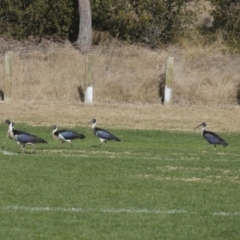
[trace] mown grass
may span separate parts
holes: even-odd
[[[220,135],[230,144],[229,148],[218,147],[216,152],[212,146],[207,149],[207,144],[198,133],[114,129],[110,130],[120,138],[122,142],[109,142],[107,147],[92,147],[100,142],[92,133],[85,128],[72,128],[86,135],[86,139],[73,142],[73,149],[66,143],[58,149],[59,142],[52,139],[49,128],[41,127],[33,127],[19,124],[16,128],[31,132],[42,137],[48,141],[48,145],[36,145],[36,154],[31,154],[30,149],[27,145],[26,154],[22,154],[15,142],[5,138],[6,126],[0,126],[1,137],[0,164],[0,213],[1,239],[238,239],[240,232],[239,226],[240,222],[239,154],[239,135],[226,133]]]

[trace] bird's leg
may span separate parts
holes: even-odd
[[[22,148],[22,153],[24,153],[25,147],[25,145],[23,145]]]
[[[216,145],[214,143],[215,150],[216,152]]]
[[[92,147],[101,147],[102,146],[102,142],[98,143],[100,144],[92,145]]]
[[[33,145],[32,143],[32,153],[35,153],[34,143]]]
[[[60,148],[60,146],[65,142],[63,141],[60,143],[58,148]]]

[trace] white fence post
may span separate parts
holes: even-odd
[[[4,99],[5,101],[9,101],[11,99],[12,93],[12,78],[13,60],[13,52],[11,51],[7,51],[5,54],[5,67],[4,84]]]
[[[164,100],[164,105],[172,105],[173,86],[174,72],[174,58],[172,57],[167,57],[166,61],[165,70],[165,83]]]
[[[93,101],[93,94],[92,77],[92,73],[93,65],[94,55],[92,54],[90,54],[86,56],[85,67],[85,77],[86,87],[84,97],[84,102],[87,103],[92,103]]]

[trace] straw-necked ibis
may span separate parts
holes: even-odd
[[[72,148],[72,143],[71,141],[75,139],[84,139],[85,137],[86,136],[80,133],[75,132],[71,130],[58,130],[58,128],[55,124],[54,126],[52,126],[53,131],[52,132],[53,137],[56,139],[57,139],[61,140],[62,144],[65,142],[69,142]],[[61,143],[59,146],[60,147]]]
[[[213,144],[215,148],[216,151],[216,145],[229,146],[227,142],[220,137],[220,136],[215,133],[210,131],[206,131],[207,124],[205,123],[207,122],[203,122],[194,129],[195,131],[198,127],[202,126],[202,128],[201,132],[202,136],[206,139],[206,142],[207,140],[209,144]]]
[[[7,123],[9,127],[8,130],[8,136],[10,139],[14,139],[18,144],[22,145],[22,153],[24,153],[25,147],[27,145],[32,145],[32,152],[34,153],[35,151],[34,144],[38,143],[42,143],[47,144],[47,142],[41,138],[26,132],[19,130],[14,129],[14,123],[8,119],[4,122]]]
[[[97,122],[96,119],[92,119],[92,121],[88,123],[93,125],[91,126],[93,133],[93,134],[99,138],[100,140],[100,144],[104,142],[107,143],[107,141],[113,140],[118,141],[122,141],[119,138],[112,134],[108,131],[107,130],[96,127]]]

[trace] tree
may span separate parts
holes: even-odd
[[[79,24],[79,32],[77,42],[77,44],[80,50],[84,53],[86,53],[90,51],[92,42],[92,19],[91,14],[90,1],[88,0],[78,0],[79,6],[80,23]]]
[[[23,0],[19,1],[11,0],[0,0],[0,34],[5,36],[20,40],[26,39],[30,37],[34,37],[36,39],[40,42],[42,38],[49,37],[54,39],[65,38],[69,36],[69,31],[73,29],[78,33],[78,11],[76,11],[78,3],[72,0],[57,0],[59,1],[51,0],[37,0],[33,1],[29,0]],[[71,29],[69,28],[75,24],[74,28]],[[77,35],[76,33],[75,40],[76,40]]]
[[[211,0],[211,1],[214,6],[214,8],[211,14],[212,14],[214,20],[213,23],[213,30],[221,32],[224,40],[228,43],[231,48],[236,50],[240,50],[240,5],[239,1],[233,0]]]
[[[168,43],[173,42],[178,39],[178,37],[182,35],[184,22],[186,22],[190,15],[190,10],[187,10],[188,3],[192,0],[91,0],[92,11],[93,27],[96,30],[108,32],[114,37],[133,43],[139,42],[144,43],[153,48],[154,48],[163,43]]]

